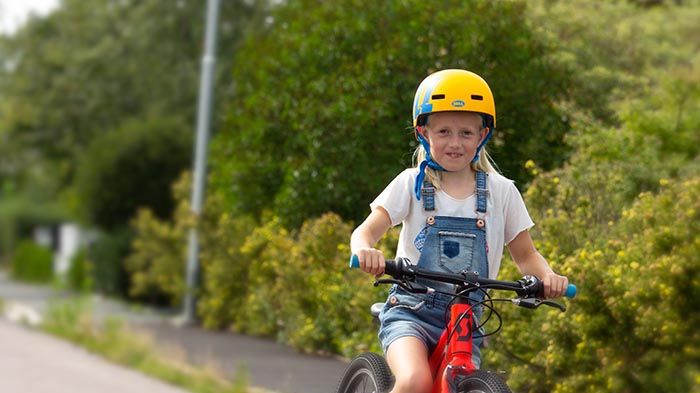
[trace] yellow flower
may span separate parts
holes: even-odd
[[[534,168],[535,166],[535,164],[533,160],[528,160],[525,164],[525,168],[528,169]]]

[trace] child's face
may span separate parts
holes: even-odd
[[[483,128],[482,118],[479,114],[468,112],[438,112],[429,116],[427,126],[422,130],[423,135],[428,141],[430,145],[432,158],[439,164],[448,171],[452,172],[471,171],[470,164],[475,155],[477,148],[488,132],[488,128]]]

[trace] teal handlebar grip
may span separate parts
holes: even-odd
[[[353,254],[352,256],[351,254],[349,265],[350,268],[359,268],[360,266],[360,264],[358,256]]]

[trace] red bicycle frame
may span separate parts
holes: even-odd
[[[440,338],[430,357],[429,362],[433,378],[433,384],[432,393],[449,393],[456,392],[457,376],[469,374],[477,369],[472,362],[473,346],[472,331],[473,322],[472,309],[470,305],[465,303],[454,303],[450,309],[450,321]]]

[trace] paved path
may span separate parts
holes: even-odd
[[[60,392],[81,393],[112,393],[135,392],[164,393],[186,393],[185,391],[126,368],[112,364],[69,343],[21,326],[0,320],[0,385],[0,391],[10,393],[56,393]]]
[[[253,386],[258,386],[278,392],[303,393],[333,393],[347,365],[346,363],[333,358],[301,354],[290,348],[269,340],[223,332],[215,332],[189,327],[176,327],[169,324],[152,324],[136,327],[147,331],[163,347],[176,347],[183,351],[190,363],[201,365],[213,365],[228,377],[232,377],[241,370],[246,371]]]
[[[233,378],[241,370],[245,370],[252,386],[283,393],[333,393],[348,363],[335,358],[301,354],[290,348],[273,341],[225,332],[208,331],[195,327],[177,327],[171,322],[172,315],[148,309],[136,308],[123,303],[97,296],[92,298],[95,305],[93,313],[98,320],[109,315],[114,315],[125,319],[134,329],[148,333],[166,354],[174,352],[182,353],[190,364],[212,366],[222,371],[224,376]],[[74,296],[69,293],[59,292],[47,287],[22,284],[11,281],[0,271],[0,298],[5,300],[6,315],[11,313],[14,320],[39,321],[48,308],[51,301],[61,301]],[[4,391],[0,378],[0,391]]]

